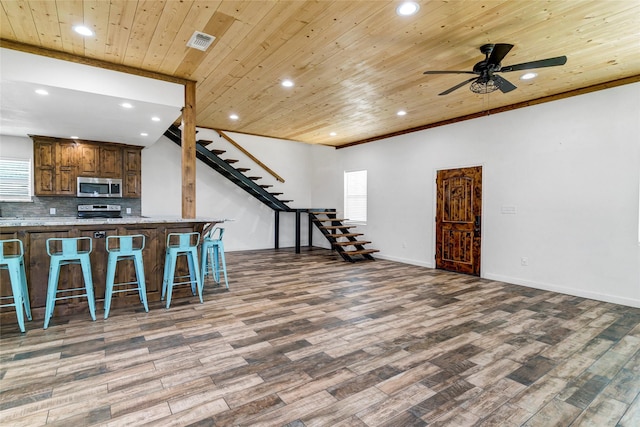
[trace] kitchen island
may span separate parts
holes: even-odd
[[[135,217],[131,216],[122,218],[97,218],[85,219],[72,217],[0,218],[0,240],[20,239],[24,244],[26,274],[33,317],[36,322],[31,322],[26,328],[42,327],[41,321],[44,317],[44,312],[49,272],[49,258],[46,248],[46,240],[50,238],[81,237],[91,237],[93,242],[93,250],[90,256],[96,300],[97,316],[101,317],[103,308],[108,254],[105,246],[106,236],[121,235],[144,234],[146,241],[143,256],[148,302],[160,301],[161,297],[166,240],[169,233],[202,232],[206,223],[219,223],[223,221],[209,218],[185,219],[174,217]],[[78,312],[87,312],[88,322],[90,320],[86,298],[73,298],[56,302],[52,325],[57,317]],[[82,274],[79,266],[73,265],[61,268],[59,283],[59,289],[74,288],[82,285]],[[130,306],[135,309],[142,309],[137,291],[114,294],[111,308]],[[135,270],[132,261],[119,261],[116,273],[116,283],[135,281]],[[12,294],[7,270],[0,270],[0,295],[5,296]],[[0,309],[0,323],[15,323],[15,312],[13,307]],[[180,287],[175,289],[173,298],[192,296],[189,287]],[[176,271],[176,275],[187,274],[186,262],[179,262]]]

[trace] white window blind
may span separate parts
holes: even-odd
[[[344,205],[345,217],[352,222],[366,223],[367,219],[367,170],[359,171],[345,172],[344,177]]]
[[[31,201],[31,161],[22,159],[12,159],[2,158],[0,161],[0,200],[5,201]]]

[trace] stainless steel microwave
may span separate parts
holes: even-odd
[[[80,177],[77,177],[77,197],[99,197],[122,198],[122,180],[113,178]]]

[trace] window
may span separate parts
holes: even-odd
[[[31,201],[31,164],[30,160],[18,159],[12,159],[4,158],[0,160],[0,200],[5,201]]]
[[[344,177],[344,207],[345,217],[351,222],[366,223],[367,219],[367,170],[359,171],[345,172]]]

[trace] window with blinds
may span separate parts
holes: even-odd
[[[0,201],[31,201],[32,192],[31,175],[31,160],[15,159],[0,158]]]
[[[361,171],[344,172],[344,207],[345,217],[351,222],[362,223],[366,223],[367,219],[367,170]]]

